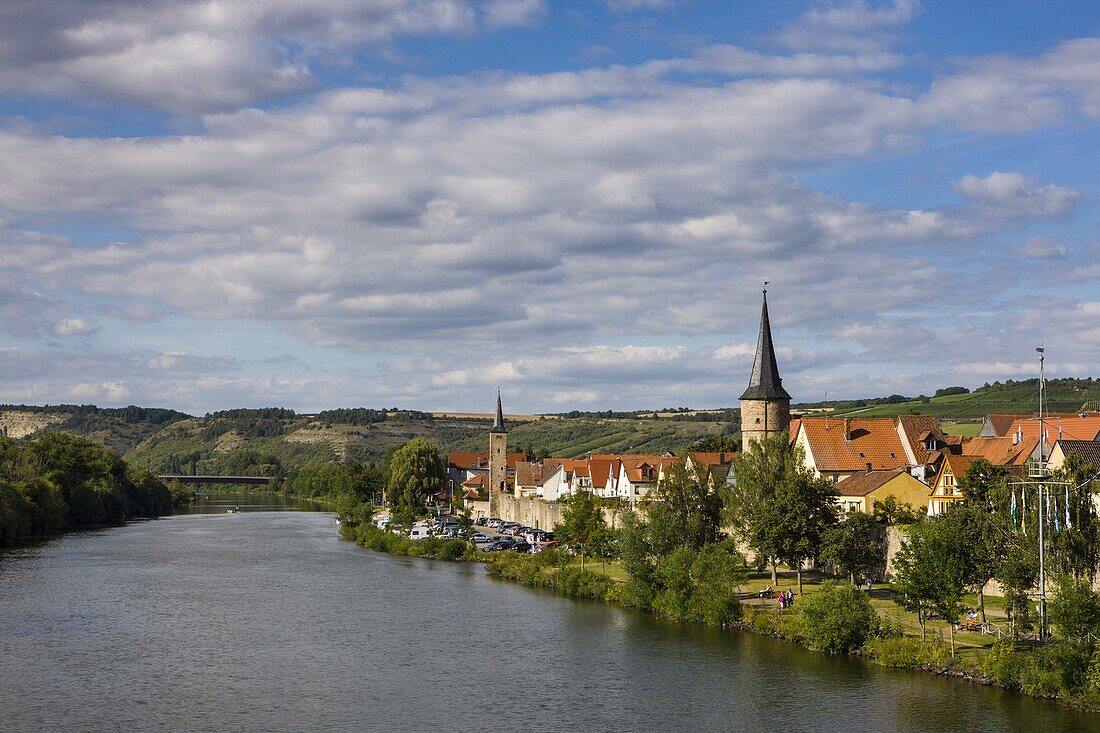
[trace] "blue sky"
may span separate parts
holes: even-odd
[[[1051,374],[1093,376],[1100,352],[1100,269],[1095,152],[1100,146],[1100,9],[1088,2],[768,2],[461,0],[8,2],[0,6],[0,249],[0,402],[160,405],[197,413],[236,406],[281,405],[303,410],[356,405],[485,411],[500,386],[509,411],[733,406],[751,367],[761,283],[766,278],[784,382],[797,401],[925,391],[1033,375],[1035,346],[1045,342]]]

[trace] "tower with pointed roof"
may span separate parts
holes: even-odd
[[[507,431],[505,427],[500,392],[498,388],[495,420],[489,434],[489,472],[488,476],[489,488],[490,516],[499,517],[499,497],[507,491]]]
[[[790,396],[783,387],[774,351],[768,311],[766,283],[765,282],[760,327],[753,367],[748,386],[740,398],[742,443],[743,450],[747,450],[751,442],[787,430],[790,423]]]

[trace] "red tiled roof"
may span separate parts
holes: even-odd
[[[1037,441],[1037,437],[1018,444],[1010,434],[1002,437],[974,437],[969,439],[962,444],[962,455],[984,458],[994,465],[1013,465],[1021,462],[1027,458],[1035,448]]]
[[[541,482],[543,475],[543,465],[538,463],[523,461],[516,462],[515,480],[517,485],[522,486],[534,486]]]
[[[897,417],[896,425],[900,430],[912,451],[917,463],[922,464],[927,463],[929,459],[929,453],[925,447],[924,441],[929,438],[933,438],[938,441],[944,441],[945,437],[939,427],[937,418],[933,416],[919,415],[905,415]]]
[[[1056,414],[1052,415],[1045,415],[1043,426],[1046,438],[1044,443],[1051,448],[1058,439],[1092,441],[1100,437],[1100,415],[1092,414],[1083,418],[1076,415],[1065,416]],[[1011,427],[1009,435],[1021,432],[1025,441],[1036,438],[1039,434],[1039,422],[1037,418],[1023,418],[1015,421]]]
[[[816,468],[820,471],[849,471],[894,469],[908,465],[908,460],[893,418],[858,418],[804,417],[801,422],[801,428],[807,438]],[[850,436],[846,438],[846,425]]]

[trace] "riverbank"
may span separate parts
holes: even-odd
[[[741,583],[737,601],[732,607],[722,598],[721,612],[709,614],[689,611],[691,604],[667,604],[656,608],[640,604],[622,574],[595,569],[596,562],[582,568],[576,559],[563,552],[547,551],[532,555],[480,553],[461,540],[432,538],[416,541],[365,524],[340,526],[340,535],[369,549],[392,554],[445,560],[485,563],[490,577],[553,591],[567,597],[601,601],[642,611],[665,618],[727,628],[779,638],[811,650],[861,657],[881,666],[919,671],[1053,700],[1079,710],[1100,711],[1100,656],[1062,641],[1042,647],[1006,639],[994,641],[987,647],[971,645],[967,654],[954,655],[940,633],[923,640],[905,630],[916,625],[915,617],[905,624],[902,610],[887,615],[874,608],[868,595],[859,591],[864,600],[848,601],[848,607],[818,609],[812,617],[804,611],[815,594],[825,589],[841,588],[821,579],[805,583],[804,592],[789,610],[755,602],[758,596],[751,583]],[[862,608],[872,612],[867,627],[852,634],[850,621]],[[849,640],[831,647],[822,646],[837,638]],[[1084,687],[1073,687],[1075,679],[1085,679]],[[889,593],[888,589],[880,588],[878,594]]]

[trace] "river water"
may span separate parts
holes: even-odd
[[[1049,703],[924,674],[883,669],[858,660],[826,657],[769,638],[670,624],[603,604],[568,600],[487,578],[481,566],[385,556],[338,539],[332,513],[311,512],[267,496],[261,500],[215,498],[192,509],[198,513],[78,533],[0,554],[0,731],[44,731],[498,731],[909,731],[1100,731],[1100,716],[1081,715]],[[241,514],[224,513],[240,500]]]

